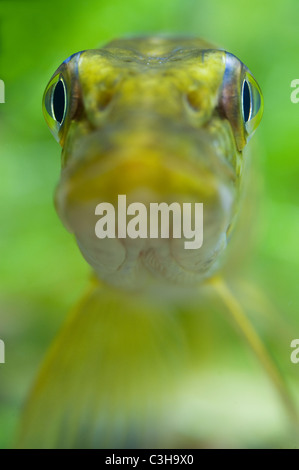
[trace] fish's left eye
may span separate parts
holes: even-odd
[[[57,83],[54,89],[53,93],[52,102],[53,114],[57,122],[61,125],[64,119],[65,112],[66,108],[66,94],[65,87],[63,79],[60,79]]]
[[[263,109],[263,105],[262,94],[259,86],[256,81],[251,74],[247,71],[245,74],[242,84],[241,97],[241,101],[242,115],[245,128],[248,136],[254,132],[258,125],[262,117]]]
[[[67,88],[66,83],[62,74],[59,73],[53,77],[53,78],[49,83],[45,91],[43,99],[43,112],[47,123],[50,129],[55,138],[59,142],[60,140],[60,132],[64,124],[68,107],[68,103]]]

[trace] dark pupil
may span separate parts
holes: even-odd
[[[250,96],[250,92],[248,84],[246,80],[245,79],[243,86],[243,113],[244,121],[247,122],[249,118],[250,114],[251,103]]]
[[[61,80],[59,80],[55,88],[53,98],[53,110],[55,119],[61,124],[63,118],[65,106],[65,93],[63,84]]]

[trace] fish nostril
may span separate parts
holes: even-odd
[[[103,111],[106,109],[111,102],[113,98],[114,93],[110,90],[102,90],[98,98],[98,105],[100,110]]]
[[[185,98],[187,104],[192,110],[197,112],[200,111],[201,107],[200,97],[199,93],[195,90],[193,90],[186,93]]]

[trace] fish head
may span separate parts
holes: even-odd
[[[245,65],[232,54],[215,48],[205,41],[188,38],[146,37],[113,41],[103,48],[78,52],[63,62],[51,79],[44,94],[43,109],[49,127],[62,147],[62,170],[56,193],[56,209],[67,228],[74,233],[83,255],[101,279],[119,285],[134,285],[149,275],[175,282],[186,283],[198,282],[209,276],[217,269],[232,229],[237,212],[245,161],[245,146],[261,119],[263,105],[261,92],[257,83]],[[150,208],[153,203],[170,205],[176,202],[181,209],[181,222],[183,226],[183,204],[203,204],[203,244],[196,250],[186,249],[186,237],[175,238],[170,229],[168,238],[150,238],[150,226],[153,222]],[[126,205],[141,203],[146,209],[146,220],[149,236],[132,238],[117,235],[125,228],[118,225],[126,219],[119,217],[119,195],[126,196]],[[96,207],[103,202],[114,207],[115,223],[115,237],[97,238],[95,228],[97,220]],[[196,211],[191,214],[190,225],[195,226]]]

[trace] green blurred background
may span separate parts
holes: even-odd
[[[290,99],[290,82],[299,76],[299,41],[298,24],[299,4],[297,0],[273,0],[238,3],[232,0],[131,0],[61,1],[53,0],[49,2],[0,0],[0,78],[4,80],[6,104],[0,104],[0,183],[1,252],[0,273],[1,285],[0,308],[0,337],[6,344],[6,364],[0,366],[0,448],[12,447],[13,438],[21,409],[44,354],[70,308],[86,289],[90,271],[74,241],[61,224],[53,207],[53,193],[60,174],[60,148],[49,133],[41,113],[41,99],[47,81],[61,62],[71,54],[80,50],[97,47],[101,43],[124,35],[162,32],[192,34],[207,39],[233,53],[245,63],[256,77],[263,91],[265,104],[264,117],[256,135],[260,150],[253,155],[253,159],[258,161],[258,171],[262,176],[263,190],[258,200],[258,214],[255,222],[259,236],[256,248],[246,268],[247,279],[259,286],[288,325],[290,333],[285,336],[277,351],[278,358],[295,381],[299,373],[299,365],[290,364],[290,340],[299,337],[299,322],[298,318],[299,240],[299,104],[293,104]]]

